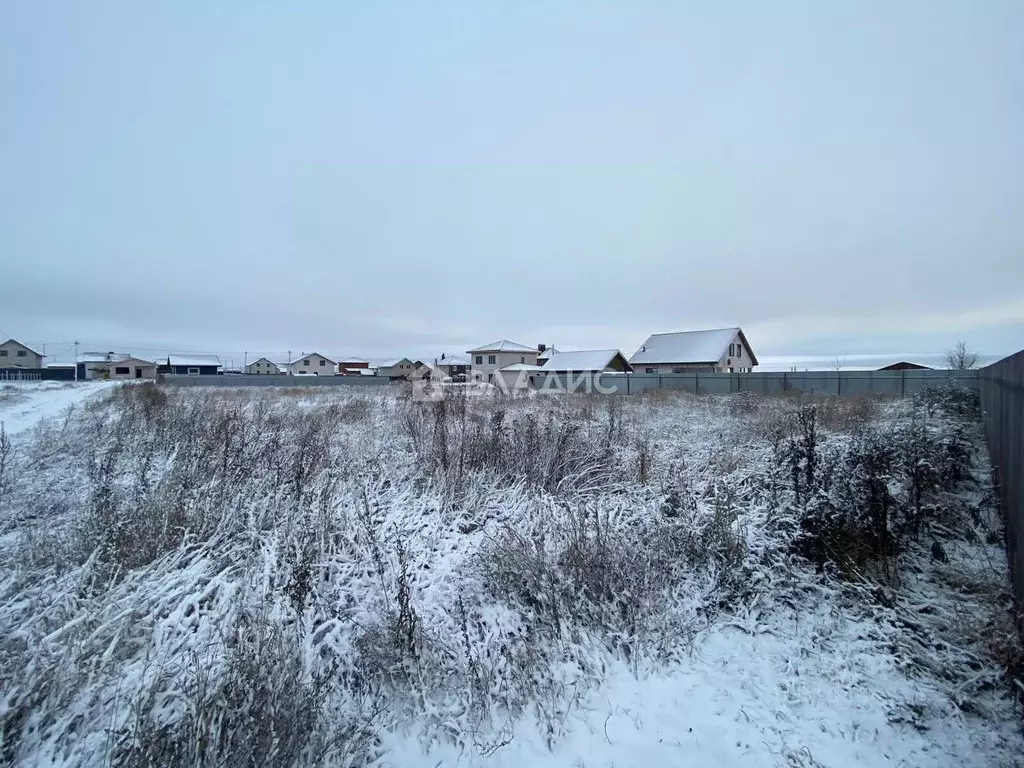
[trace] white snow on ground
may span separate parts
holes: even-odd
[[[39,382],[0,382],[0,422],[8,435],[12,436],[27,431],[44,419],[61,415],[70,406],[75,406],[113,386],[119,386],[118,382],[105,381],[73,382],[43,381]]]
[[[815,400],[816,433],[793,419],[813,405],[807,400],[671,396],[622,399],[567,396],[488,397],[417,404],[391,392],[158,389],[117,389],[108,403],[24,435],[0,485],[0,658],[0,761],[54,765],[371,765],[383,768],[665,766],[1024,766],[1019,712],[1000,664],[1013,654],[1005,559],[977,425],[934,403]],[[876,491],[903,516],[914,509],[907,472],[931,479],[919,510],[921,530],[902,538],[899,558],[818,568],[794,548],[811,511],[840,516],[846,495]],[[817,469],[796,457],[810,441]],[[915,434],[928,442],[920,456],[911,451]],[[799,490],[813,470],[815,496]],[[852,536],[842,557],[864,544]],[[937,481],[963,469],[959,481]]]

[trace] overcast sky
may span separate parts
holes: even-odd
[[[288,350],[377,357],[459,351],[500,338],[569,348],[620,347],[629,355],[652,332],[741,324],[759,355],[929,353],[965,339],[989,355],[1024,348],[1024,9],[1021,0],[749,3],[496,1],[436,2],[23,2],[0,4],[0,330],[54,351],[77,338],[88,348],[283,356]]]

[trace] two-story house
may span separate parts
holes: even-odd
[[[0,345],[0,368],[8,367],[17,368],[27,368],[38,369],[42,367],[43,356],[25,345],[13,339],[9,339]]]
[[[516,366],[508,372],[516,372],[516,379],[522,378],[520,374],[529,373],[531,369],[537,369],[538,349],[506,340],[501,340],[467,351],[471,361],[471,375],[474,380],[494,383],[500,378],[507,381],[509,376],[500,377],[499,373],[502,369]]]
[[[251,375],[277,375],[283,372],[281,366],[263,357],[245,365],[244,373]]]
[[[288,366],[289,372],[293,375],[306,375],[333,376],[336,371],[336,362],[318,353],[314,352],[299,357]]]
[[[742,330],[735,327],[720,329],[652,334],[630,359],[629,363],[636,373],[682,373],[694,371],[707,372],[749,372],[759,363]]]
[[[469,359],[458,355],[449,355],[442,353],[440,357],[434,360],[433,368],[441,371],[444,376],[454,381],[464,381],[468,379],[471,371],[471,363]]]

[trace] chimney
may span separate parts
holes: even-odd
[[[537,345],[538,351],[541,353],[545,352],[547,347],[545,346],[547,345],[542,343]]]

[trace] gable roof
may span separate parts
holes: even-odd
[[[556,352],[543,364],[543,371],[604,371],[617,356],[622,357],[625,363],[625,358],[618,349],[607,349],[603,350],[585,350]]]
[[[630,364],[635,366],[639,364],[700,363],[716,364],[726,353],[729,345],[738,334],[753,363],[757,365],[757,359],[740,327],[731,328],[652,334],[629,360]]]
[[[504,339],[473,349],[467,350],[467,354],[471,354],[479,352],[524,352],[537,354],[537,348],[523,345]]]
[[[368,364],[370,362],[361,358],[351,357],[343,357],[337,361],[339,364],[344,363],[364,363]]]
[[[26,345],[10,337],[7,341],[3,342],[0,346],[3,346],[9,344],[13,344],[17,346],[42,358],[44,355],[32,349]]]
[[[126,358],[111,360],[106,364],[113,367],[128,365],[145,366],[150,367],[158,364],[155,362],[129,356]]]
[[[168,355],[168,364],[171,366],[181,366],[194,367],[213,366],[220,367],[222,364],[220,359],[217,355],[197,354],[191,354],[187,355]]]
[[[262,357],[246,364],[246,368],[247,367],[255,365],[262,363],[266,363],[272,365],[276,367],[281,367],[281,364],[271,361],[265,357]]]
[[[405,357],[386,360],[376,363],[376,368],[391,368],[403,363],[413,364],[413,361]]]
[[[336,362],[319,353],[314,351],[301,356],[292,362],[292,366],[314,356],[322,358],[333,365],[337,363]]]
[[[499,369],[502,372],[538,371],[542,370],[542,366],[533,365],[525,363],[515,363],[503,367]]]

